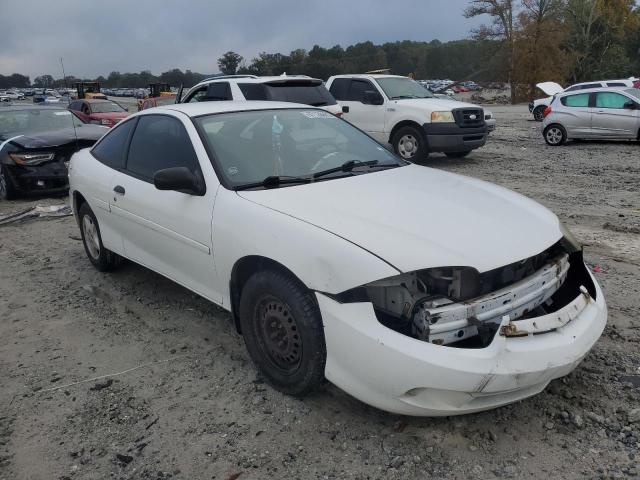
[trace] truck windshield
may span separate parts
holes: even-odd
[[[387,78],[378,78],[376,80],[390,100],[399,99],[424,98],[433,98],[433,94],[425,88],[413,80],[403,77],[391,77]]]

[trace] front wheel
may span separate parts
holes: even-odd
[[[411,126],[405,126],[398,130],[393,137],[392,142],[394,150],[397,154],[405,160],[412,161],[418,161],[426,159],[428,157],[428,153],[425,136],[422,131],[415,127]]]
[[[450,158],[461,158],[465,157],[471,153],[471,151],[469,150],[468,151],[450,152],[446,152],[445,155]]]
[[[312,294],[296,280],[281,272],[268,270],[256,273],[247,282],[242,291],[239,310],[241,327],[247,349],[255,365],[269,384],[278,390],[289,395],[302,396],[319,387],[323,383],[326,358],[326,349],[322,321],[318,307]]]
[[[9,175],[4,165],[0,165],[0,200],[12,200],[16,195],[8,175]]]
[[[546,143],[551,146],[558,146],[562,145],[566,142],[567,138],[567,134],[565,128],[558,124],[552,124],[547,126],[543,132]]]
[[[83,203],[80,208],[78,214],[82,240],[86,254],[95,268],[102,272],[111,270],[118,264],[118,255],[104,247],[102,241],[98,222],[93,212],[87,203]]]

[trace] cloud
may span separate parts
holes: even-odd
[[[326,0],[313,2],[288,0],[185,1],[175,0],[112,0],[105,2],[78,0],[3,0],[0,28],[2,39],[0,46],[0,73],[4,75],[16,72],[34,76],[47,73],[61,78],[60,57],[64,59],[66,74],[81,77],[107,76],[110,71],[135,72],[148,69],[157,74],[172,68],[189,69],[203,73],[217,72],[217,58],[226,51],[235,50],[249,61],[262,51],[287,53],[296,48],[310,49],[316,44],[326,47],[340,44],[344,47],[354,43],[370,40],[377,44],[389,41],[406,40],[428,41],[434,39],[445,41],[468,37],[469,30],[479,24],[478,19],[465,19],[462,14],[467,0],[398,0],[391,2],[360,0]]]

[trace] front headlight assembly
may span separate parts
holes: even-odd
[[[455,119],[451,111],[437,111],[431,113],[431,123],[454,123]]]
[[[33,166],[41,164],[50,161],[54,159],[55,155],[54,153],[43,152],[41,153],[9,153],[9,157],[13,160],[15,164],[25,166]]]

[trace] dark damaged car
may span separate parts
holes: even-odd
[[[67,166],[71,155],[80,149],[92,146],[109,128],[85,123],[73,114],[61,106],[33,105],[26,106],[10,105],[0,107],[0,199],[7,200],[18,196],[34,194],[63,195],[68,192],[68,175]]]

